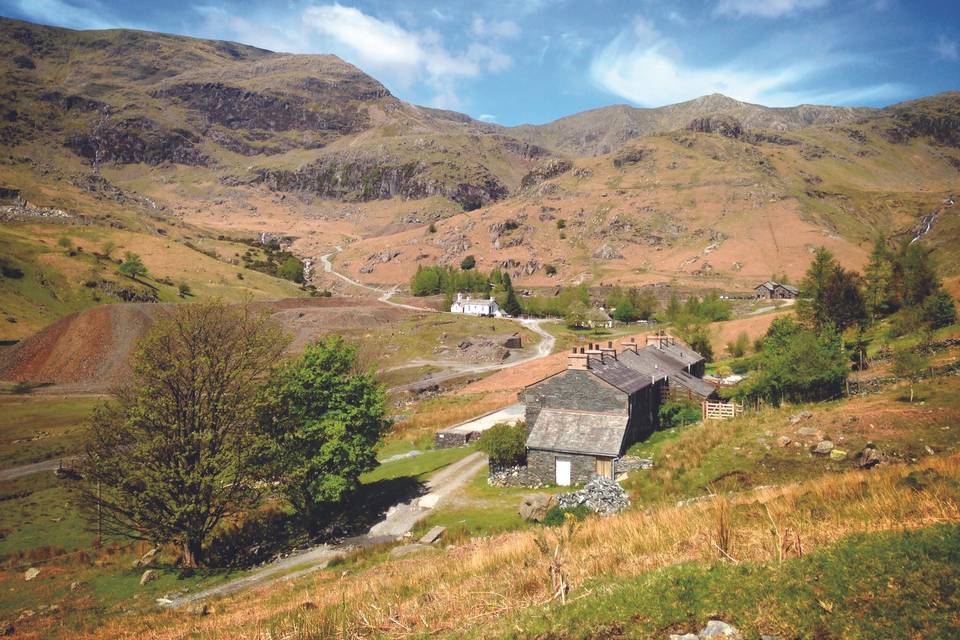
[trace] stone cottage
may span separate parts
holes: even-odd
[[[641,349],[635,341],[623,342],[619,351],[609,342],[604,346],[597,344],[576,348],[569,354],[567,369],[528,386],[521,394],[526,410],[528,471],[544,483],[564,485],[585,483],[596,475],[615,478],[617,461],[631,445],[648,437],[657,426],[657,411],[664,398],[687,394],[697,401],[716,396],[714,387],[701,379],[705,359],[668,336],[654,336],[654,340]]]

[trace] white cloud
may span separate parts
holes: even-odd
[[[43,24],[66,25],[78,29],[103,29],[116,27],[116,23],[105,20],[99,16],[108,15],[103,6],[94,0],[83,3],[79,5],[59,0],[15,0],[12,4],[22,15],[28,16],[30,20]]]
[[[508,39],[514,39],[520,36],[521,31],[519,26],[513,20],[487,20],[482,17],[478,16],[471,21],[471,31],[477,38]]]
[[[841,91],[805,91],[798,88],[821,72],[832,70],[825,60],[840,64],[845,60],[842,54],[817,56],[810,52],[803,56],[794,51],[791,55],[770,55],[757,67],[757,55],[744,56],[742,60],[720,61],[711,65],[698,65],[686,62],[679,47],[656,30],[652,24],[642,18],[636,20],[631,28],[621,33],[593,58],[590,68],[591,78],[595,84],[611,93],[643,106],[656,106],[681,102],[712,93],[721,93],[739,100],[773,106],[790,106],[803,103],[855,104],[862,101],[901,97],[904,88],[894,84],[849,87]],[[780,57],[787,61],[778,65],[775,59]],[[761,47],[766,52],[773,47]]]
[[[829,0],[719,0],[716,9],[718,13],[727,15],[742,16],[755,16],[767,18],[775,18],[808,10],[820,8],[827,4]]]
[[[957,41],[941,35],[933,49],[939,57],[948,61],[956,61],[960,60],[960,48]]]
[[[497,120],[497,116],[490,114],[482,114],[477,117],[478,120],[485,122],[493,122]]]
[[[512,58],[497,47],[497,40],[519,33],[519,28],[508,21],[481,22],[471,26],[472,30],[459,50],[449,48],[440,34],[434,30],[408,28],[395,22],[368,14],[354,7],[334,3],[309,5],[300,12],[279,19],[275,12],[240,16],[216,6],[198,6],[195,10],[206,18],[205,33],[212,37],[231,37],[243,42],[277,51],[335,53],[390,86],[405,90],[423,86],[432,93],[431,105],[444,108],[459,108],[458,86],[463,81],[488,73],[500,73],[512,65]],[[487,35],[482,43],[475,35],[477,29]],[[439,19],[447,17],[435,11],[434,16]]]

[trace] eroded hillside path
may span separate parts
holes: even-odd
[[[366,534],[346,540],[340,544],[322,544],[277,560],[256,569],[244,576],[200,591],[172,598],[161,598],[157,601],[160,606],[171,608],[180,608],[209,598],[225,596],[255,586],[282,579],[293,579],[326,568],[333,559],[342,557],[352,550],[373,544],[400,539],[435,508],[479,473],[487,463],[486,455],[476,452],[436,472],[427,482],[425,494],[390,508],[383,519],[373,525]]]
[[[390,388],[390,392],[401,392],[428,385],[436,384],[465,375],[496,371],[520,365],[550,355],[553,351],[556,341],[554,336],[541,326],[549,320],[528,318],[508,318],[537,334],[541,338],[530,353],[514,359],[509,359],[505,362],[490,364],[462,363],[450,361],[420,359],[412,361],[403,368],[430,365],[447,369],[438,373],[428,375],[414,382]],[[331,258],[344,249],[341,245],[335,245],[335,251],[323,255],[319,258],[325,272],[330,274],[353,286],[377,294],[379,301],[403,309],[434,313],[445,313],[441,311],[391,301],[392,296],[396,294],[398,288],[383,289],[362,283],[334,270]]]

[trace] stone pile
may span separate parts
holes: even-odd
[[[618,483],[604,477],[597,476],[592,479],[581,490],[557,496],[557,504],[562,509],[570,509],[584,505],[594,512],[604,515],[610,515],[621,511],[629,506],[629,500],[626,493]]]

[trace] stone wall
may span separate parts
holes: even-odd
[[[538,450],[532,450],[527,451],[527,466],[529,474],[538,478],[543,484],[556,485],[555,461],[557,457],[571,460],[571,484],[584,484],[596,475],[596,458],[590,455],[568,454],[563,454],[552,451]]]
[[[626,394],[606,384],[588,371],[566,370],[524,390],[522,399],[526,404],[526,420],[528,436],[542,408],[578,410],[600,412],[620,412],[627,413],[627,398]]]
[[[479,433],[470,431],[440,431],[435,433],[434,446],[437,449],[452,448],[465,446],[479,437]]]

